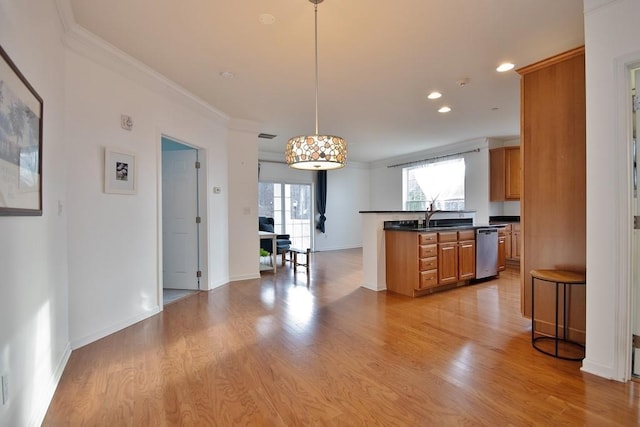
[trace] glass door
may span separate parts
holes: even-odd
[[[275,232],[281,234],[289,234],[292,247],[301,249],[312,248],[313,203],[312,194],[311,184],[267,183],[259,182],[259,216],[274,217]]]

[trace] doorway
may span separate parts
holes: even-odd
[[[167,304],[195,292],[200,289],[201,268],[200,263],[200,233],[201,219],[199,197],[200,178],[199,155],[198,149],[165,136],[161,137],[162,150],[162,267],[163,287],[163,305]]]
[[[290,234],[291,247],[302,249],[309,248],[313,250],[313,197],[311,184],[300,184],[273,182],[259,182],[259,191],[258,210],[259,216],[274,217],[275,229],[276,233],[283,234]]]

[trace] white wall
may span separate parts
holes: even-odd
[[[53,1],[2,0],[0,4],[0,44],[44,101],[43,148],[43,215],[39,217],[0,217],[0,374],[8,376],[9,400],[6,405],[0,405],[0,426],[38,425],[41,421],[70,351],[68,332],[68,303],[67,240],[66,233],[68,208],[66,199],[65,170],[66,147],[63,131],[64,93],[64,55],[60,37],[63,31]],[[59,201],[62,208],[58,214]]]
[[[630,312],[629,286],[631,282],[631,266],[634,262],[631,251],[631,182],[629,168],[629,122],[627,82],[628,75],[627,64],[640,62],[640,26],[637,21],[640,14],[640,2],[636,0],[585,0],[586,91],[587,107],[587,290],[586,356],[582,369],[605,377],[621,380],[626,379],[630,363],[628,319]]]
[[[66,35],[70,48],[66,55],[66,128],[69,207],[70,336],[74,349],[158,312],[161,307],[158,290],[161,277],[160,223],[161,137],[163,133],[211,152],[207,159],[207,175],[213,180],[225,181],[219,170],[226,170],[226,131],[223,126],[224,118],[216,113],[187,100],[177,104],[172,97],[179,96],[159,85],[120,53],[108,53],[100,41],[81,33]],[[104,146],[130,151],[136,153],[137,195],[104,194]],[[228,281],[223,247],[213,246],[209,255],[208,277],[211,285]],[[226,241],[226,223],[210,219],[208,223],[209,239]],[[131,115],[134,124],[132,132],[120,129],[120,114]],[[225,207],[210,205],[214,213],[220,214]]]
[[[362,247],[362,218],[359,211],[369,209],[370,177],[369,170],[360,164],[352,162],[344,168],[327,172],[327,193],[325,234],[316,230],[315,239],[315,250],[322,251]]]
[[[370,210],[377,211],[402,210],[402,190],[403,186],[402,179],[402,168],[388,168],[387,165],[396,163],[392,161],[381,161],[373,164],[370,173]]]
[[[370,210],[379,211],[402,210],[402,167],[390,168],[387,166],[461,152],[478,149],[481,151],[464,154],[466,166],[465,189],[465,209],[476,211],[476,223],[488,223],[489,214],[489,173],[488,154],[489,140],[484,138],[463,142],[445,147],[424,151],[405,156],[380,161],[373,164],[370,173]]]
[[[259,261],[258,250],[259,246],[258,227],[258,163],[257,148],[258,140],[257,136],[259,127],[255,123],[243,121],[234,121],[231,125],[228,162],[229,180],[229,232],[230,236],[229,247],[229,272],[231,281],[235,281],[259,277]]]

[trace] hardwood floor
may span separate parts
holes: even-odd
[[[216,426],[374,425],[395,426],[466,425],[638,425],[640,418],[640,382],[618,383],[580,372],[580,363],[556,359],[537,352],[530,345],[530,321],[520,316],[518,273],[512,269],[501,273],[501,278],[416,299],[362,288],[361,250],[313,253],[310,277],[302,267],[294,274],[289,264],[275,274],[264,272],[261,280],[248,280],[190,296],[166,307],[162,313],[73,352],[44,421],[44,426]]]

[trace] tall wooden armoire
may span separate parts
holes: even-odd
[[[585,61],[584,47],[580,47],[516,70],[521,76],[521,154],[522,176],[521,213],[522,241],[521,269],[522,291],[522,312],[528,318],[531,314],[531,277],[529,273],[532,269],[561,269],[579,271],[586,271],[586,144]],[[546,333],[553,333],[554,311],[554,286],[536,286],[536,330]],[[573,287],[568,298],[570,303],[570,317],[568,321],[571,339],[584,342],[585,320],[585,287]]]

